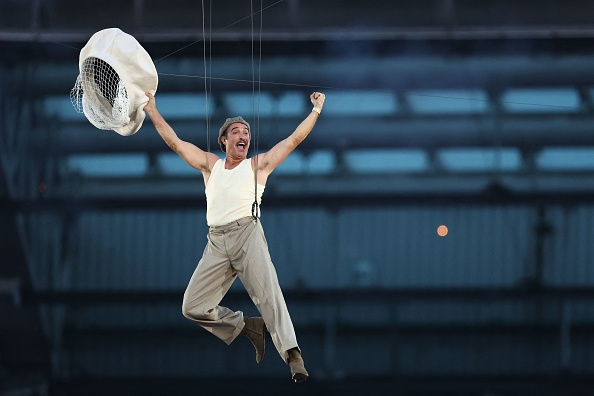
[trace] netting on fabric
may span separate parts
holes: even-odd
[[[70,99],[76,111],[84,113],[88,120],[96,127],[100,129],[109,130],[124,127],[130,120],[129,115],[130,101],[124,84],[117,73],[108,63],[97,57],[88,57],[83,62],[80,73],[70,93]]]

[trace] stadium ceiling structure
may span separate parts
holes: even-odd
[[[95,31],[115,26],[136,37],[152,56],[159,74],[158,103],[166,119],[182,137],[217,152],[215,133],[225,117],[240,114],[256,123],[259,149],[265,150],[291,131],[308,111],[307,96],[313,90],[325,91],[329,100],[314,132],[278,173],[277,197],[311,194],[312,199],[330,193],[346,199],[370,190],[390,196],[507,191],[523,195],[569,193],[589,197],[592,193],[594,107],[593,103],[594,25],[587,17],[594,9],[592,2],[480,1],[433,0],[390,2],[280,0],[259,2],[132,1],[124,4],[109,0],[98,6],[87,2],[63,1],[12,1],[0,3],[0,48],[2,52],[3,142],[7,151],[22,150],[21,158],[33,155],[38,164],[5,166],[6,178],[15,191],[23,175],[33,171],[39,182],[54,183],[45,196],[60,199],[77,192],[81,199],[111,199],[128,198],[143,187],[148,201],[192,197],[202,189],[178,166],[148,120],[139,133],[126,139],[94,128],[70,107],[68,94],[76,79],[79,50]],[[23,198],[37,194],[38,184],[34,182]]]
[[[47,260],[63,261],[72,218],[87,209],[196,208],[204,194],[200,175],[190,171],[160,139],[148,118],[140,131],[129,138],[97,129],[73,109],[68,96],[77,76],[79,51],[96,31],[115,26],[134,36],[152,56],[160,78],[156,98],[161,112],[181,137],[220,154],[215,135],[224,118],[241,114],[252,123],[260,151],[268,148],[291,132],[311,109],[306,97],[315,90],[327,93],[325,108],[313,132],[275,173],[266,194],[266,206],[360,206],[438,203],[562,202],[567,205],[594,201],[594,38],[594,1],[436,0],[319,1],[307,0],[225,1],[149,0],[88,2],[77,0],[6,0],[0,2],[0,237],[0,257],[7,258],[0,267],[0,296],[11,296],[14,301],[0,300],[0,312],[12,320],[0,323],[0,338],[11,341],[3,346],[2,367],[50,367],[52,350],[44,343],[43,326],[36,304],[15,311],[22,290],[32,289],[21,235],[34,227],[26,221],[39,211],[57,213],[55,242]],[[17,225],[17,214],[26,220]],[[541,237],[548,228],[539,227]]]

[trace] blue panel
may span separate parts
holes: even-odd
[[[558,89],[515,89],[507,91],[501,98],[504,109],[510,112],[539,113],[550,113],[554,112],[558,113],[575,112],[579,110],[581,104],[578,92],[573,89],[556,88]]]
[[[290,154],[282,164],[275,169],[275,174],[329,174],[333,172],[335,168],[335,156],[333,152],[320,150],[312,153],[303,154],[301,151],[295,151]]]
[[[243,116],[248,122],[252,123],[252,118],[259,114],[262,116],[269,116],[275,113],[275,105],[273,97],[269,94],[262,92],[260,94],[248,93],[228,93],[223,96],[223,102],[228,112],[230,117],[235,116]]]
[[[417,113],[426,114],[471,114],[484,113],[489,107],[488,97],[485,92],[477,90],[424,90],[422,91],[412,91],[406,94],[406,96],[412,110]]]
[[[381,173],[404,172],[419,172],[426,171],[428,166],[428,161],[426,153],[421,150],[353,150],[345,153],[344,156],[350,170],[359,173]]]
[[[46,115],[51,116],[55,116],[63,120],[68,121],[75,121],[73,120],[85,121],[87,120],[84,114],[76,111],[71,101],[67,95],[57,96],[47,97],[43,99],[42,107]]]
[[[148,167],[148,157],[144,154],[103,154],[105,155],[91,154],[86,155],[82,154],[80,155],[72,155],[67,158],[67,167],[70,172],[77,172],[82,175],[91,176],[140,176],[146,174]]]
[[[539,154],[536,160],[536,162],[539,168],[545,170],[552,170],[565,171],[572,170],[574,171],[585,170],[589,171],[594,170],[594,148],[590,147],[562,148],[551,148],[544,148]]]
[[[277,108],[276,113],[280,116],[301,116],[306,113],[309,109],[306,107],[309,107],[308,103],[302,92],[293,92],[289,91],[283,93],[279,96],[276,104]]]
[[[594,226],[594,208],[582,205],[577,205],[569,208],[556,208],[548,210],[546,220],[552,227],[553,234],[544,239],[544,257],[543,270],[546,284],[558,286],[577,286],[581,287],[590,286],[594,284],[594,244],[594,237],[592,233]]]
[[[398,111],[398,105],[397,100],[394,94],[390,92],[379,92],[349,91],[341,90],[337,92],[328,92],[326,95],[327,100],[324,105],[324,113],[331,115],[346,115],[350,116],[354,115],[377,116],[393,114]]]
[[[321,209],[264,209],[262,220],[279,277],[286,287],[433,287],[514,286],[531,274],[533,266],[536,213],[531,207],[374,208],[332,212]],[[85,213],[79,219],[73,241],[73,260],[72,287],[79,289],[184,289],[200,257],[206,242],[206,224],[203,211]],[[581,206],[567,210],[560,208],[549,213],[555,233],[545,241],[545,279],[547,283],[584,286],[594,284],[594,272],[589,265],[594,259],[594,244],[589,232],[594,226],[593,208]],[[54,241],[50,237],[57,232],[48,224],[40,223],[35,229],[39,247],[30,251],[41,256]],[[449,232],[444,238],[437,234],[438,225],[447,225]]]
[[[210,94],[207,102],[205,94],[167,94],[157,92],[155,97],[160,112],[166,119],[185,118],[194,118],[196,117],[205,118],[207,114],[206,111],[208,107],[208,115],[211,116],[216,112],[215,103]]]
[[[497,170],[506,171],[515,171],[519,170],[522,164],[521,153],[516,149],[478,149],[446,149],[438,152],[438,158],[445,169],[451,171],[476,171],[480,172]]]

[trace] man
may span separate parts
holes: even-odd
[[[263,230],[258,218],[258,207],[269,175],[311,132],[323,107],[325,97],[323,93],[315,92],[309,96],[313,106],[311,113],[301,122],[290,136],[278,143],[267,152],[247,158],[251,137],[249,124],[241,117],[228,118],[220,129],[218,141],[226,156],[223,160],[213,153],[207,152],[188,142],[181,140],[158,112],[154,96],[147,92],[149,100],[144,108],[163,140],[191,166],[201,172],[204,180],[207,203],[208,242],[201,259],[193,274],[185,292],[182,307],[183,315],[230,345],[239,335],[245,335],[256,348],[256,362],[260,363],[265,353],[265,334],[268,330],[279,354],[290,367],[292,379],[296,382],[305,381],[308,377],[297,341],[292,322],[268,250]],[[234,312],[219,304],[237,276],[240,278],[247,291],[262,317],[248,318],[240,311]]]

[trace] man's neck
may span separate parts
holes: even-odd
[[[225,169],[233,169],[241,163],[245,158],[232,158],[226,157],[225,160]]]

